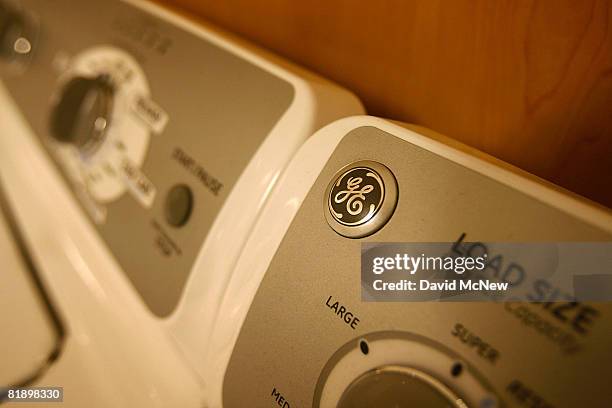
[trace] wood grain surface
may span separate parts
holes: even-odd
[[[363,101],[370,114],[422,125],[457,139],[612,208],[612,0],[419,0],[395,1],[187,0],[164,0],[170,6],[211,22],[327,77],[354,91]]]

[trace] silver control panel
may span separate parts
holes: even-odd
[[[166,316],[174,310],[205,237],[230,191],[253,155],[293,101],[294,85],[231,52],[228,48],[158,18],[128,2],[116,1],[24,0],[0,2],[0,74],[28,123],[64,176],[84,210],[147,305],[157,316]]]
[[[495,242],[610,241],[612,237],[605,228],[550,205],[540,198],[471,168],[430,149],[434,142],[411,143],[374,125],[362,125],[347,131],[323,168],[314,170],[305,161],[295,166],[306,174],[318,174],[272,259],[243,324],[227,368],[223,386],[223,407],[403,407],[607,407],[612,397],[609,385],[612,374],[612,305],[559,299],[554,287],[527,287],[540,302],[370,302],[362,299],[360,254],[362,243],[439,242],[455,243],[462,248],[478,243]],[[502,254],[493,266],[503,272],[516,261],[511,254]],[[296,170],[286,184],[303,182],[304,177]],[[337,137],[331,130],[324,136]],[[384,202],[392,203],[385,212]]]

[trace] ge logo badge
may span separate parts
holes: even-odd
[[[376,214],[382,204],[385,193],[385,185],[380,175],[372,169],[367,167],[357,167],[349,170],[339,177],[331,191],[329,198],[329,205],[330,211],[336,221],[344,225],[351,226],[357,226],[367,222]]]
[[[359,161],[346,166],[336,174],[327,188],[325,196],[325,214],[327,222],[337,233],[350,238],[358,238],[373,234],[386,224],[393,213],[397,202],[398,192],[395,178],[389,169],[380,163],[369,161]]]

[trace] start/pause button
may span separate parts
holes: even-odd
[[[171,188],[166,197],[164,213],[165,212],[165,220],[171,225],[175,227],[179,227],[185,225],[189,219],[193,208],[193,195],[191,190],[187,185],[181,184],[182,185],[177,185]]]

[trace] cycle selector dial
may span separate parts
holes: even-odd
[[[409,333],[385,331],[367,334],[359,339],[351,340],[343,346],[330,358],[318,381],[314,407],[318,408],[405,407],[433,407],[458,408],[479,407],[496,408],[500,407],[497,396],[490,391],[490,386],[482,381],[480,375],[467,363],[460,360],[459,356],[432,340]]]
[[[151,135],[160,133],[164,128],[145,114],[152,111],[163,117],[164,112],[151,100],[149,84],[143,70],[132,56],[118,47],[100,46],[83,50],[74,56],[61,51],[56,54],[53,63],[59,73],[56,91],[53,95],[49,113],[49,133],[48,142],[57,159],[96,222],[103,223],[106,217],[106,206],[128,192],[145,208],[151,208],[156,192],[155,187],[141,169],[145,160]]]
[[[72,144],[83,153],[94,152],[104,139],[107,130],[110,125],[113,105],[114,88],[109,77],[105,75],[100,75],[93,77],[86,77],[80,76],[73,78],[64,85],[59,100],[52,113],[51,122],[51,134],[59,142]]]

